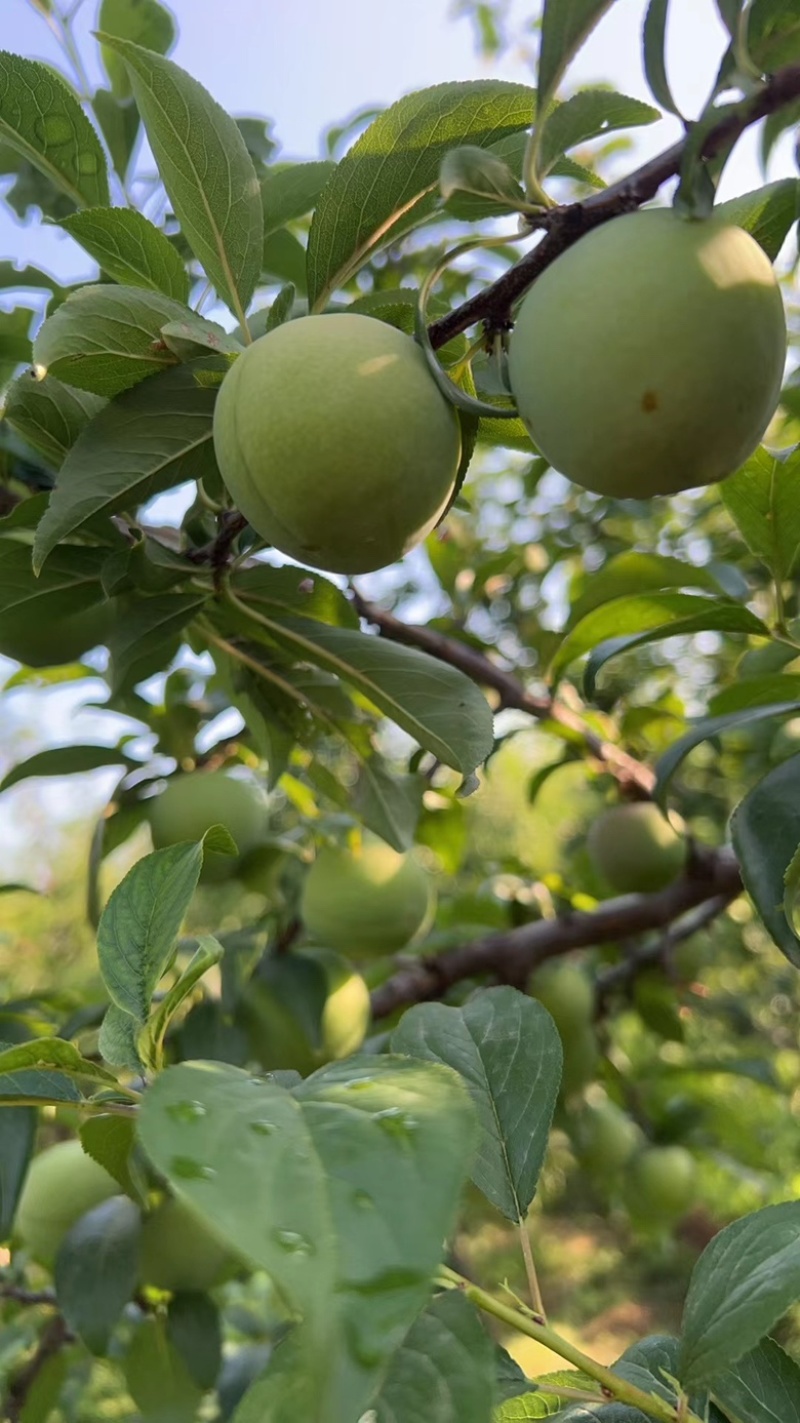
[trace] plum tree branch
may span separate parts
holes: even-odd
[[[597,735],[574,710],[561,701],[546,695],[537,696],[527,691],[513,675],[495,664],[489,657],[467,645],[425,626],[405,623],[394,615],[369,602],[353,589],[353,603],[360,616],[377,628],[382,637],[417,648],[463,672],[477,683],[498,692],[501,707],[520,710],[539,720],[554,722],[579,736],[586,750],[607,767],[625,789],[641,798],[649,798],[655,784],[654,772],[621,748]]]
[[[637,208],[654,197],[664,183],[679,173],[691,132],[691,127],[687,136],[619,182],[589,197],[583,202],[556,207],[536,221],[538,226],[546,228],[545,236],[531,251],[494,283],[432,324],[429,333],[433,347],[439,349],[455,336],[482,320],[501,328],[509,323],[512,307],[537,277],[565,250],[590,230],[614,218]],[[719,121],[709,129],[700,146],[699,156],[709,160],[734,143],[748,127],[800,97],[800,65],[789,65],[773,74],[755,94],[721,110]]]
[[[419,1002],[439,999],[458,981],[488,975],[502,981],[520,982],[538,965],[571,950],[629,938],[654,930],[667,928],[696,907],[716,901],[719,913],[742,889],[739,865],[732,851],[726,848],[714,851],[697,847],[680,879],[658,893],[620,896],[603,902],[591,911],[571,911],[552,920],[543,920],[486,936],[443,953],[406,964],[372,993],[372,1013],[376,1020]]]

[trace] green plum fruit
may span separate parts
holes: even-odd
[[[29,613],[25,619],[15,610],[0,613],[0,655],[11,658],[27,666],[36,668],[62,665],[79,659],[84,653],[105,642],[113,622],[113,600],[107,600],[94,603],[78,611],[54,617],[49,613],[32,625]]]
[[[577,1096],[592,1082],[596,1079],[600,1065],[600,1053],[595,1032],[590,1024],[568,1031],[560,1030],[563,1050],[563,1065],[560,1089],[560,1097],[562,1101],[568,1101]]]
[[[306,949],[268,961],[247,985],[238,1015],[247,1032],[251,1055],[267,1071],[294,1069],[304,1077],[325,1063],[350,1056],[361,1047],[370,1021],[370,993],[364,980],[341,955],[325,949]]]
[[[686,863],[687,849],[686,841],[653,803],[641,802],[615,806],[601,813],[588,829],[587,848],[595,867],[614,891],[621,893],[647,893],[663,889],[680,875]]]
[[[219,391],[214,418],[214,444],[220,471],[234,502],[262,538],[302,564],[341,573],[365,573],[392,564],[429,534],[451,501],[461,456],[460,424],[456,412],[436,386],[421,351],[410,336],[374,318],[356,314],[339,313],[304,317],[282,324],[250,345],[231,367]]]
[[[21,1242],[34,1259],[51,1268],[63,1238],[80,1217],[111,1197],[121,1194],[121,1186],[107,1171],[83,1151],[80,1141],[75,1139],[54,1144],[33,1158],[25,1180],[16,1215],[15,1230]]]
[[[535,444],[556,469],[586,489],[615,498],[646,498],[717,482],[738,469],[757,446],[775,410],[779,398],[786,354],[786,324],[780,290],[767,255],[750,235],[715,215],[704,221],[686,221],[670,209],[648,209],[616,218],[585,235],[541,274],[524,299],[510,340],[509,377],[518,408]]]
[[[562,1037],[568,1037],[572,1032],[586,1028],[591,1022],[594,1010],[594,989],[588,974],[576,964],[563,960],[547,964],[534,972],[528,981],[528,992],[541,1002],[551,1015]]]
[[[232,776],[223,771],[181,773],[171,778],[163,792],[146,803],[154,846],[159,849],[184,841],[198,841],[213,824],[221,824],[227,829],[236,843],[241,857],[263,839],[266,828],[266,803],[258,787],[249,781]],[[230,879],[237,874],[238,860],[233,856],[206,850],[201,878],[206,882]]]
[[[598,1102],[587,1103],[578,1115],[574,1125],[573,1138],[576,1153],[582,1165],[593,1174],[608,1176],[617,1173],[628,1163],[640,1144],[641,1133],[632,1118],[614,1103],[607,1098]]]
[[[690,1152],[680,1145],[647,1147],[635,1156],[626,1175],[626,1201],[632,1215],[646,1223],[664,1223],[677,1219],[687,1211],[695,1199],[697,1170],[695,1161]]]
[[[169,1196],[145,1217],[141,1232],[139,1266],[141,1284],[164,1290],[175,1291],[204,1291],[216,1287],[246,1268],[245,1262],[224,1243],[198,1214],[184,1202]]]
[[[301,898],[301,916],[308,932],[318,944],[356,958],[378,957],[396,952],[407,945],[429,921],[433,910],[434,895],[431,877],[410,854],[400,854],[382,842],[364,842],[358,849],[325,847],[321,850],[305,878]]]

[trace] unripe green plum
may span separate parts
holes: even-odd
[[[184,841],[198,841],[213,824],[221,824],[230,832],[241,856],[263,839],[266,827],[266,804],[258,788],[251,782],[217,771],[207,772],[198,771],[180,774],[171,778],[163,792],[146,803],[154,846],[159,849]],[[201,878],[205,881],[218,881],[231,878],[236,874],[238,862],[235,856],[206,851]]]
[[[433,906],[432,880],[411,855],[400,854],[382,842],[364,844],[356,849],[326,847],[320,851],[304,882],[301,899],[301,916],[308,932],[319,944],[356,958],[377,957],[394,953],[407,945],[429,919]]]
[[[603,812],[591,825],[587,837],[587,848],[595,867],[612,889],[620,893],[646,893],[663,889],[679,876],[686,863],[687,845],[654,803],[642,802],[615,806]]]
[[[363,1042],[370,1020],[370,995],[365,981],[341,955],[325,949],[308,949],[296,953],[274,965],[276,972],[272,979],[254,975],[246,989],[239,1015],[247,1031],[252,1055],[266,1071],[293,1069],[305,1076],[327,1062],[344,1058],[356,1052]],[[320,983],[314,974],[307,976],[305,997],[298,998],[304,987],[299,975],[288,985],[285,980],[285,969],[316,967],[323,974],[322,1002],[316,995]]]
[[[170,1196],[159,1204],[143,1221],[140,1245],[140,1279],[142,1284],[169,1291],[203,1291],[211,1289],[231,1278],[244,1267],[244,1261],[217,1237],[202,1218],[186,1203]]]
[[[600,1175],[612,1175],[622,1169],[635,1153],[640,1140],[640,1132],[632,1118],[609,1099],[595,1103],[587,1103],[576,1120],[574,1134],[575,1149],[581,1163],[590,1172]]]
[[[13,611],[0,613],[0,655],[16,660],[26,666],[36,668],[62,665],[77,660],[86,652],[104,642],[108,635],[113,621],[113,601],[107,600],[97,602],[82,610],[59,617],[53,617],[49,614],[32,625],[30,621],[25,621]]]
[[[528,983],[528,992],[539,1000],[551,1015],[562,1037],[568,1037],[572,1032],[584,1029],[591,1021],[594,1009],[594,988],[586,972],[575,964],[563,960],[547,964],[533,973]]]
[[[590,1024],[567,1032],[560,1031],[563,1050],[563,1064],[560,1094],[562,1101],[578,1096],[588,1085],[596,1079],[600,1064],[600,1053],[595,1032]]]
[[[23,1245],[38,1262],[51,1268],[64,1237],[80,1217],[113,1196],[121,1194],[121,1186],[107,1171],[84,1152],[79,1140],[68,1140],[49,1147],[34,1158],[27,1173],[17,1211],[15,1229]]]
[[[214,444],[220,471],[234,502],[262,538],[301,563],[347,575],[375,570],[395,562],[424,538],[439,520],[452,496],[461,453],[460,425],[454,408],[438,390],[419,348],[410,336],[370,316],[338,313],[290,320],[257,340],[234,362],[219,391],[214,418]]]
[[[751,236],[715,215],[704,221],[685,221],[670,209],[652,209],[621,216],[588,233],[543,272],[523,301],[510,342],[509,379],[521,415],[539,449],[558,470],[584,488],[616,498],[660,496],[719,481],[740,467],[757,446],[777,406],[786,355],[786,324],[780,291],[769,258]]]
[[[677,1145],[647,1147],[634,1158],[626,1177],[626,1200],[632,1215],[645,1222],[666,1222],[677,1219],[689,1209],[695,1197],[697,1171],[694,1158],[684,1147]]]

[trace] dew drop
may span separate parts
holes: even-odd
[[[176,1121],[183,1123],[192,1123],[203,1118],[207,1115],[207,1109],[203,1103],[195,1100],[187,1100],[169,1104],[166,1109],[167,1115]]]
[[[63,115],[55,114],[48,114],[35,122],[34,127],[38,137],[47,145],[52,146],[60,145],[70,142],[74,137],[74,131],[70,120]]]
[[[353,1205],[358,1209],[364,1211],[364,1210],[375,1209],[375,1201],[366,1191],[358,1190],[353,1194]]]
[[[98,156],[93,152],[88,150],[80,153],[78,157],[78,170],[83,175],[91,175],[97,172],[98,168]]]
[[[272,1134],[276,1129],[274,1123],[264,1120],[256,1120],[249,1124],[250,1131],[257,1135],[266,1137]]]
[[[314,1253],[313,1245],[301,1233],[288,1229],[280,1228],[273,1231],[273,1238],[280,1247],[288,1253],[310,1255]]]
[[[374,1119],[384,1131],[397,1137],[405,1137],[411,1135],[417,1128],[419,1124],[416,1119],[399,1107],[390,1107],[376,1113]]]
[[[375,1079],[368,1077],[348,1082],[343,1085],[343,1090],[349,1092],[356,1092],[368,1089],[374,1085]]]
[[[216,1172],[214,1168],[202,1164],[189,1157],[180,1156],[172,1158],[170,1165],[170,1172],[180,1179],[189,1180],[209,1180],[214,1178]]]

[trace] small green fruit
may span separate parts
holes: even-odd
[[[568,1037],[575,1031],[583,1030],[591,1021],[594,1009],[594,988],[588,975],[577,965],[564,961],[546,965],[532,974],[528,984],[528,992],[539,1000],[552,1016],[562,1037]]]
[[[460,427],[456,412],[437,388],[418,346],[408,335],[372,317],[341,313],[291,320],[254,342],[234,363],[219,391],[214,416],[214,444],[220,471],[233,500],[261,537],[301,563],[340,573],[364,573],[394,563],[426,536],[442,515],[452,496],[461,453]]]
[[[715,216],[705,221],[684,221],[670,209],[652,209],[619,217],[585,235],[545,270],[524,299],[510,342],[509,378],[522,417],[536,445],[555,468],[584,488],[617,498],[665,495],[721,480],[740,467],[757,446],[777,406],[786,355],[786,324],[780,291],[769,259],[750,235]]]
[[[143,1223],[140,1244],[140,1279],[142,1284],[169,1291],[203,1291],[211,1289],[231,1278],[244,1267],[244,1262],[222,1241],[217,1237],[202,1218],[184,1202],[174,1198],[167,1198],[146,1217]]]
[[[410,855],[400,854],[381,842],[363,844],[359,849],[327,848],[321,850],[305,879],[301,899],[301,916],[308,932],[319,944],[356,958],[377,957],[394,953],[407,945],[428,920],[433,908],[433,888],[431,878]]]
[[[63,1238],[80,1217],[112,1196],[121,1194],[121,1186],[107,1171],[84,1152],[79,1140],[69,1140],[54,1145],[34,1157],[27,1173],[17,1211],[15,1229],[22,1243],[34,1259],[51,1268]]]
[[[239,1017],[248,1034],[250,1053],[266,1071],[294,1069],[304,1077],[325,1063],[347,1057],[358,1050],[364,1040],[370,1019],[370,996],[365,981],[343,957],[329,950],[308,949],[274,960],[249,981],[239,1011]]]
[[[164,791],[147,803],[153,842],[156,850],[185,841],[198,841],[213,824],[222,824],[233,837],[241,856],[263,839],[266,827],[266,805],[260,792],[254,784],[221,771],[205,772],[198,771],[176,775],[170,779]],[[218,881],[232,878],[237,873],[237,857],[206,851],[201,878],[205,881]]]
[[[584,1027],[561,1033],[564,1057],[560,1093],[561,1100],[568,1100],[577,1096],[592,1082],[596,1079],[600,1065],[600,1054],[595,1033],[591,1026]]]
[[[598,1103],[587,1103],[575,1122],[574,1138],[575,1150],[582,1165],[593,1174],[608,1176],[620,1171],[633,1156],[640,1142],[640,1132],[633,1120],[614,1103],[607,1099]]]
[[[696,1182],[696,1165],[693,1157],[686,1149],[678,1145],[648,1147],[633,1159],[626,1181],[626,1197],[631,1214],[645,1222],[666,1222],[677,1219],[687,1211],[695,1198]]]
[[[616,806],[604,812],[592,823],[587,836],[587,848],[596,868],[614,890],[620,893],[646,893],[663,889],[677,878],[685,867],[687,844],[654,804],[643,802]]]

